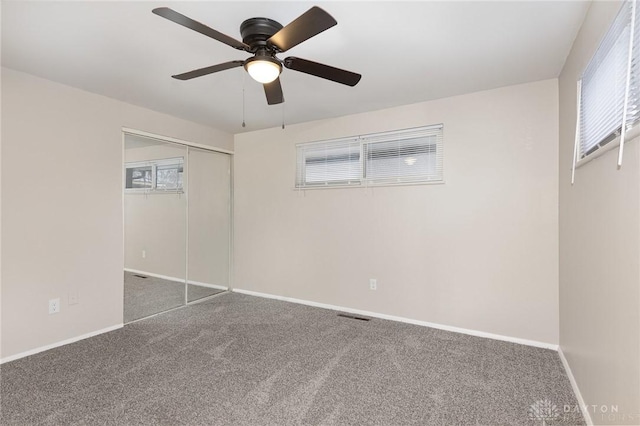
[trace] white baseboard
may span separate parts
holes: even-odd
[[[13,355],[0,359],[0,364],[2,364],[32,355],[55,348],[79,341],[105,333],[122,328],[124,324],[118,324],[113,326],[98,330],[78,336],[68,339],[43,346],[20,353]]]
[[[184,279],[153,273],[145,271],[127,268],[124,268],[124,271],[127,272],[158,278],[174,282],[177,282],[184,283]]]
[[[124,268],[124,271],[136,274],[144,275],[148,276],[162,279],[174,282],[184,283],[185,280],[180,278],[163,275],[144,271],[127,268]],[[229,287],[219,285],[206,283],[190,280],[189,279],[188,284],[211,288],[223,290],[227,290]]]
[[[588,426],[593,426],[593,422],[589,412],[586,408],[587,407],[579,389],[577,383],[567,360],[563,352],[561,347],[558,347],[558,353],[567,375],[569,379],[583,416]]]
[[[224,290],[228,290],[229,288],[228,287],[219,285],[206,283],[195,281],[189,280],[188,283],[193,285],[210,288],[215,289]]]
[[[285,301],[310,306],[377,318],[433,328],[448,331],[509,342],[536,347],[554,350],[558,350],[558,345],[549,343],[536,341],[501,335],[480,331],[422,321],[401,317],[355,309],[304,300],[264,293],[234,288],[230,291],[248,295]]]

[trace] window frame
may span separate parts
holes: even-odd
[[[310,190],[332,188],[359,188],[373,186],[390,186],[421,185],[444,184],[444,123],[435,124],[411,128],[334,139],[299,143],[295,145],[296,149],[296,161],[294,185],[294,190]],[[435,170],[438,178],[429,178],[428,175],[385,177],[372,178],[366,176],[369,161],[365,157],[370,147],[378,143],[410,141],[408,140],[426,138],[436,136],[435,143],[425,143],[424,146],[435,145]],[[304,149],[342,144],[358,144],[359,152],[358,179],[337,182],[326,181],[314,183],[306,181],[307,177],[307,162],[304,156]],[[401,156],[391,158],[402,158]]]

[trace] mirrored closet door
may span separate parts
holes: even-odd
[[[231,202],[230,155],[138,135],[126,133],[124,151],[124,227],[125,241],[124,302],[124,323],[130,322],[192,303],[196,303],[229,289],[230,258]]]
[[[229,241],[230,231],[230,155],[188,147],[188,166],[189,170],[188,183],[188,240],[187,301],[192,302],[215,294],[227,289],[229,285],[230,247]]]
[[[184,305],[185,301],[187,217],[187,199],[185,191],[187,149],[183,146],[163,142],[158,140],[126,134],[124,154],[124,238],[125,242],[124,301],[124,322],[126,323]]]

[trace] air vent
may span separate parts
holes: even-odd
[[[358,320],[363,321],[370,321],[370,318],[368,318],[352,315],[351,314],[339,313],[337,316],[346,318]]]
[[[145,279],[149,277],[141,275],[135,274],[134,275],[134,276],[140,278]]]

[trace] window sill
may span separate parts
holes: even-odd
[[[618,136],[610,142],[583,158],[578,160],[576,163],[576,169],[603,155],[607,152],[612,150],[620,146],[620,142],[621,138]],[[640,136],[640,124],[637,124],[625,133],[625,143],[628,143],[633,140]]]
[[[185,190],[156,190],[134,189],[125,189],[125,194],[136,195],[162,194],[184,194]]]
[[[362,184],[340,185],[332,185],[293,187],[293,191],[319,190],[328,189],[338,189],[365,188],[389,187],[404,186],[436,185],[445,184],[445,180],[441,180],[439,181],[433,181],[411,182],[410,181],[404,182],[398,182],[390,183],[392,182],[382,183],[369,183],[363,182]]]

